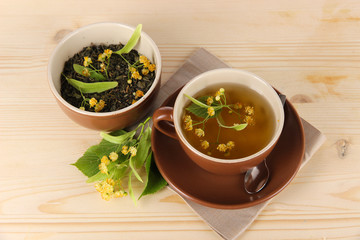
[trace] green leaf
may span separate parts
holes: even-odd
[[[94,175],[89,178],[88,179],[86,182],[89,183],[100,181],[106,180],[106,179],[110,177],[106,174],[99,171],[98,173]]]
[[[186,94],[183,94],[188,98],[192,101],[192,102],[198,106],[206,109],[210,107],[210,106],[190,96]]]
[[[205,119],[206,117],[211,118],[216,116],[221,110],[221,106],[212,104],[211,106],[213,107],[215,111],[215,115],[210,117],[208,117],[208,114],[207,110],[210,106],[205,104],[209,96],[203,96],[196,99],[195,99],[191,97],[190,98],[195,100],[196,102],[195,104],[193,100],[191,105],[185,109],[197,116]],[[202,106],[206,106],[206,108],[204,107]],[[199,104],[200,102],[201,106]]]
[[[103,82],[87,83],[80,81],[74,79],[66,78],[69,84],[73,86],[75,88],[83,93],[100,93],[110,89],[114,88],[118,86],[118,82],[114,81],[108,82]]]
[[[125,176],[128,168],[128,161],[127,161],[120,164],[114,163],[116,162],[112,162],[106,167],[108,167],[108,171],[109,175],[106,174],[99,171],[98,173],[90,177],[86,182],[89,183],[106,180],[107,178],[111,178],[115,180],[117,180]]]
[[[142,193],[139,198],[139,199],[144,196],[150,194],[156,193],[167,185],[167,183],[163,178],[153,161],[153,156],[151,152],[147,157],[145,167],[147,175],[147,179],[146,184]]]
[[[115,165],[114,169],[113,169],[108,170],[112,173],[111,178],[115,180],[118,180],[124,177],[125,176],[129,166],[129,162],[128,160],[120,164],[115,164]]]
[[[199,117],[204,118],[204,119],[208,117],[207,109],[200,107],[197,105],[193,103],[188,107],[185,109],[190,112]]]
[[[140,168],[144,163],[151,147],[151,128],[149,127],[147,127],[140,139],[137,150],[137,153],[133,158],[135,165],[136,168]]]
[[[125,46],[121,49],[113,53],[119,54],[119,55],[124,53],[128,53],[134,48],[138,41],[141,35],[142,25],[143,24],[138,24],[134,32],[129,40]]]
[[[129,178],[128,183],[128,188],[129,194],[133,201],[135,206],[137,206],[137,201],[134,195],[131,182],[132,172],[130,172],[128,178]]]
[[[98,165],[100,164],[101,160],[101,159],[104,155],[108,156],[112,151],[116,151],[118,147],[118,145],[103,140],[97,145],[92,146],[89,148],[87,150],[82,157],[79,158],[76,163],[72,164],[75,166],[85,175],[89,177],[90,177],[98,173],[99,171]]]
[[[94,70],[83,66],[78,64],[73,64],[74,71],[81,75],[87,77],[83,74],[83,70],[86,69],[87,69],[90,75],[89,77],[96,80],[100,81],[102,80],[106,80],[106,77],[104,76],[100,73]]]
[[[242,124],[238,124],[236,123],[232,126],[227,126],[221,123],[221,119],[220,121],[221,116],[220,115],[216,117],[218,123],[220,127],[231,129],[233,129],[237,131],[238,131],[242,130],[246,128],[248,124],[246,123]]]
[[[126,141],[127,141],[135,135],[136,131],[134,130],[129,132],[123,131],[126,132],[122,134],[117,136],[114,136],[110,134],[103,132],[100,133],[100,136],[104,138],[106,141],[117,144],[122,144]]]
[[[143,183],[143,181],[140,176],[137,172],[135,168],[134,167],[133,163],[133,159],[131,156],[129,163],[131,169],[135,176],[139,181]]]

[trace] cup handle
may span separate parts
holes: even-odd
[[[159,108],[154,112],[153,117],[153,123],[156,129],[158,130],[162,133],[172,138],[177,139],[178,139],[178,137],[174,126],[173,113],[173,107],[164,106]]]

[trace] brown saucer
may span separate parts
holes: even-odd
[[[211,173],[204,170],[197,165],[186,155],[177,141],[161,133],[153,127],[152,130],[152,149],[154,153],[156,164],[161,174],[172,188],[184,197],[198,203],[209,207],[225,209],[238,209],[252,206],[265,201],[275,196],[289,184],[296,174],[301,164],[303,158],[305,145],[304,133],[301,121],[293,106],[287,100],[284,107],[285,113],[285,121],[283,131],[277,144],[267,159],[267,163],[270,170],[270,178],[268,184],[259,193],[250,195],[244,189],[244,174],[231,176],[217,175]],[[173,106],[180,89],[167,98],[162,106]]]

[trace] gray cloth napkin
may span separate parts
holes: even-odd
[[[215,231],[222,237],[225,239],[234,239],[244,232],[267,205],[270,201],[265,202],[255,206],[243,209],[235,210],[231,210],[215,209],[200,205],[190,200],[183,198],[186,202],[193,210],[197,214]],[[229,66],[213,55],[204,49],[200,48],[192,54],[178,70],[170,78],[161,88],[159,95],[154,105],[154,110],[160,106],[167,97],[194,77],[203,72],[219,68],[225,68]],[[302,119],[305,135],[305,153],[302,165],[303,167],[307,162],[325,141],[325,136],[309,123]]]

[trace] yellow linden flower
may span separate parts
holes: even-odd
[[[102,199],[106,200],[107,201],[111,200],[111,196],[112,198],[111,194],[104,192],[101,194]]]
[[[83,64],[85,67],[89,66],[92,62],[91,58],[87,57],[84,57],[84,61]]]
[[[110,164],[110,161],[107,156],[103,156],[101,160],[101,163],[104,163],[106,166]]]
[[[214,116],[215,115],[215,111],[213,107],[209,107],[207,110],[208,115],[210,116]]]
[[[95,185],[95,189],[99,192],[101,192],[102,191],[102,187],[101,183],[96,183]]]
[[[233,141],[229,141],[226,145],[229,150],[233,149],[235,147],[235,143]]]
[[[128,84],[131,84],[132,82],[131,78],[130,80],[129,78],[127,81]]]
[[[152,72],[156,70],[156,65],[154,64],[150,64],[148,67],[149,71]]]
[[[97,103],[97,99],[95,98],[91,98],[89,101],[90,107],[94,107]]]
[[[98,61],[103,62],[105,61],[106,55],[103,53],[102,53],[98,55]]]
[[[252,126],[255,125],[255,121],[253,117],[248,115],[245,116],[245,121],[244,119],[245,123],[246,123]]]
[[[114,193],[114,197],[117,198],[122,197],[127,195],[127,193],[122,190],[118,190],[120,191],[115,191]]]
[[[213,97],[211,96],[207,98],[207,105],[209,105],[210,106],[213,102]]]
[[[109,157],[111,160],[112,161],[116,161],[118,158],[118,154],[115,152],[111,152],[109,155]]]
[[[133,73],[136,71],[136,68],[134,67],[130,67],[129,70],[132,74]]]
[[[148,60],[144,62],[143,61],[144,68],[149,68],[150,64],[150,61]]]
[[[141,98],[140,97],[144,96],[144,95],[143,91],[139,90],[137,90],[135,94],[136,99],[137,98]]]
[[[225,91],[224,88],[220,88],[219,91],[221,94],[224,94]]]
[[[245,113],[250,116],[252,116],[254,113],[254,107],[250,106],[246,106],[245,109]]]
[[[106,184],[107,183],[112,186],[116,185],[115,184],[115,181],[111,178],[107,178],[106,180]]]
[[[141,80],[142,78],[142,76],[138,73],[140,72],[136,71],[132,73],[131,77],[135,79]]]
[[[99,70],[102,72],[106,69],[106,65],[103,63],[101,63],[100,66],[101,69]]]
[[[85,107],[82,106],[78,109],[82,110],[85,110]]]
[[[139,57],[139,61],[140,63],[144,63],[148,61],[149,61],[146,56],[142,55]]]
[[[207,149],[209,146],[209,142],[205,140],[203,141],[201,141],[201,146],[203,149]]]
[[[147,75],[149,73],[149,69],[143,68],[142,70],[142,74],[145,75]]]
[[[105,51],[104,49],[104,54],[107,55],[105,56],[109,58],[111,55],[112,54],[112,50],[108,49],[106,49]]]
[[[103,162],[101,162],[98,167],[99,167],[100,172],[108,175],[108,170],[106,164]]]
[[[123,146],[122,147],[121,153],[124,155],[127,155],[129,152],[128,146],[125,145]]]
[[[227,150],[227,146],[224,144],[220,144],[217,146],[217,150],[221,151],[222,152],[226,152]]]
[[[95,112],[99,112],[100,111],[104,108],[106,104],[105,105],[105,101],[101,100],[95,105],[94,111],[95,109]]]
[[[184,116],[185,130],[191,131],[193,129],[191,116],[190,115],[186,115]]]
[[[132,100],[132,104],[136,103],[138,101],[134,99]]]
[[[137,153],[137,149],[135,147],[131,146],[129,149],[130,154],[131,152],[131,157],[134,157]]]
[[[90,73],[88,69],[86,68],[85,67],[82,71],[82,75],[86,77],[89,77],[90,75]]]
[[[109,194],[113,193],[114,188],[113,185],[110,184],[112,179],[108,182],[107,179],[105,182],[104,180],[102,184],[103,188],[103,192],[105,192]]]
[[[185,115],[184,118],[184,122],[186,123],[192,121],[191,116],[189,115]]]
[[[199,137],[204,137],[205,134],[203,130],[199,128],[195,129],[195,134]]]
[[[189,131],[193,130],[192,121],[193,120],[190,121],[185,123],[185,130]]]

